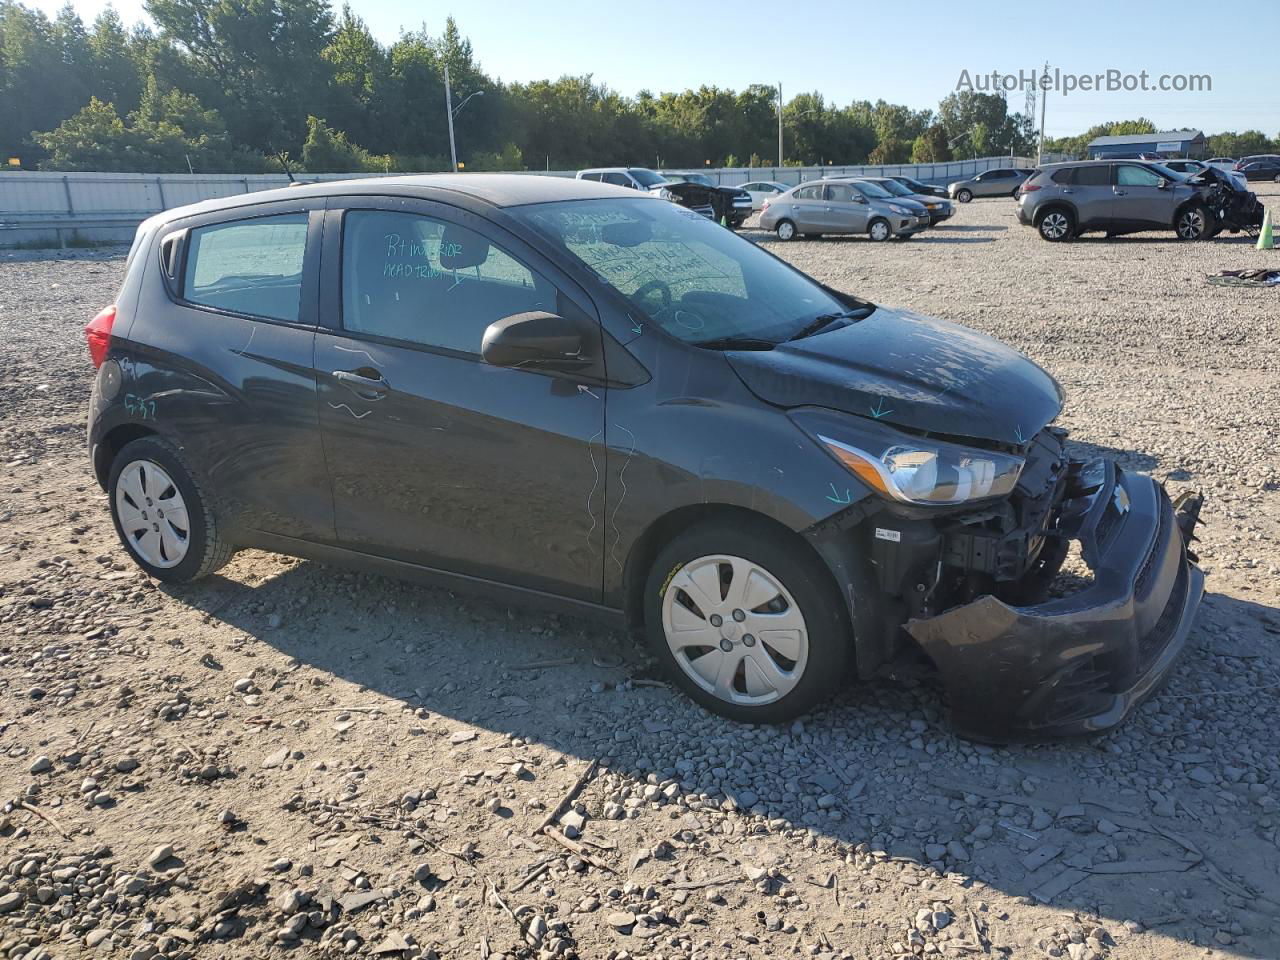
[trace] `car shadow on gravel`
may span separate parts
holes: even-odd
[[[1277,675],[1280,610],[1219,594],[1207,596],[1185,656],[1165,688],[1116,731],[1090,739],[998,748],[964,743],[950,729],[940,683],[915,670],[854,682],[833,701],[790,727],[748,727],[711,715],[653,678],[649,657],[619,632],[587,622],[310,562],[298,562],[253,586],[227,577],[164,591],[293,659],[304,672],[291,682],[326,688],[337,678],[356,686],[329,694],[335,708],[357,702],[366,689],[400,702],[410,723],[409,738],[427,776],[455,723],[468,723],[495,735],[481,750],[498,749],[514,736],[614,770],[683,798],[671,811],[673,836],[707,828],[699,810],[745,809],[770,820],[774,830],[805,829],[818,841],[838,840],[862,857],[939,876],[972,877],[1011,896],[1155,928],[1161,937],[1204,946],[1208,930],[1238,922],[1245,934],[1230,934],[1243,956],[1280,956],[1280,936],[1271,928],[1277,856],[1274,842],[1260,842],[1276,806],[1253,758],[1270,757],[1275,735],[1251,704]]]

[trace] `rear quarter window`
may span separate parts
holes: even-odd
[[[301,277],[306,247],[308,214],[300,212],[198,227],[190,231],[182,289],[183,298],[192,303],[252,316],[293,322],[299,319]]]

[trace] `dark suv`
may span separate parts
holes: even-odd
[[[1086,232],[1103,231],[1110,235],[1172,228],[1180,240],[1209,239],[1225,226],[1238,229],[1253,226],[1258,205],[1252,193],[1234,190],[1227,177],[1214,170],[1207,176],[1185,176],[1153,162],[1100,160],[1071,162],[1042,166],[1018,190],[1016,214],[1022,224],[1036,227],[1044,240],[1063,241]]]
[[[758,246],[679,206],[605,184],[551,177],[474,174],[340,181],[211,201],[162,213],[140,226],[117,300],[86,328],[95,367],[88,431],[91,461],[125,548],[148,575],[178,584],[218,570],[239,547],[260,548],[536,601],[640,629],[675,683],[704,706],[745,722],[783,722],[917,643],[940,669],[959,729],[983,739],[1096,731],[1116,724],[1165,677],[1185,643],[1204,583],[1187,550],[1200,502],[1186,494],[1173,504],[1160,484],[1103,459],[1072,460],[1053,421],[1063,406],[1060,386],[1032,361],[974,330],[873,304],[820,284]],[[1088,587],[1051,599],[1048,590],[1073,539],[1096,575]]]

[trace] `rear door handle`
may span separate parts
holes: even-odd
[[[1063,188],[1061,191],[1062,194],[1072,194],[1073,192],[1074,191],[1070,188]]]
[[[371,371],[376,376],[367,376],[351,371],[336,370],[331,372],[334,379],[353,392],[365,399],[378,399],[390,390],[388,382],[375,371]]]
[[[1127,191],[1122,190],[1118,189],[1114,189],[1114,194],[1118,196],[1122,196],[1127,195]]]

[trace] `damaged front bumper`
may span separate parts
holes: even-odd
[[[1083,558],[1094,574],[1093,584],[1071,595],[1030,606],[1012,606],[988,594],[929,618],[910,620],[905,627],[936,664],[949,695],[955,728],[965,737],[992,742],[1094,733],[1116,726],[1168,676],[1185,644],[1203,592],[1203,575],[1189,550],[1201,503],[1200,495],[1185,495],[1174,505],[1161,485],[1146,476],[1126,474],[1108,460],[1074,464],[1055,535],[1080,542]]]

